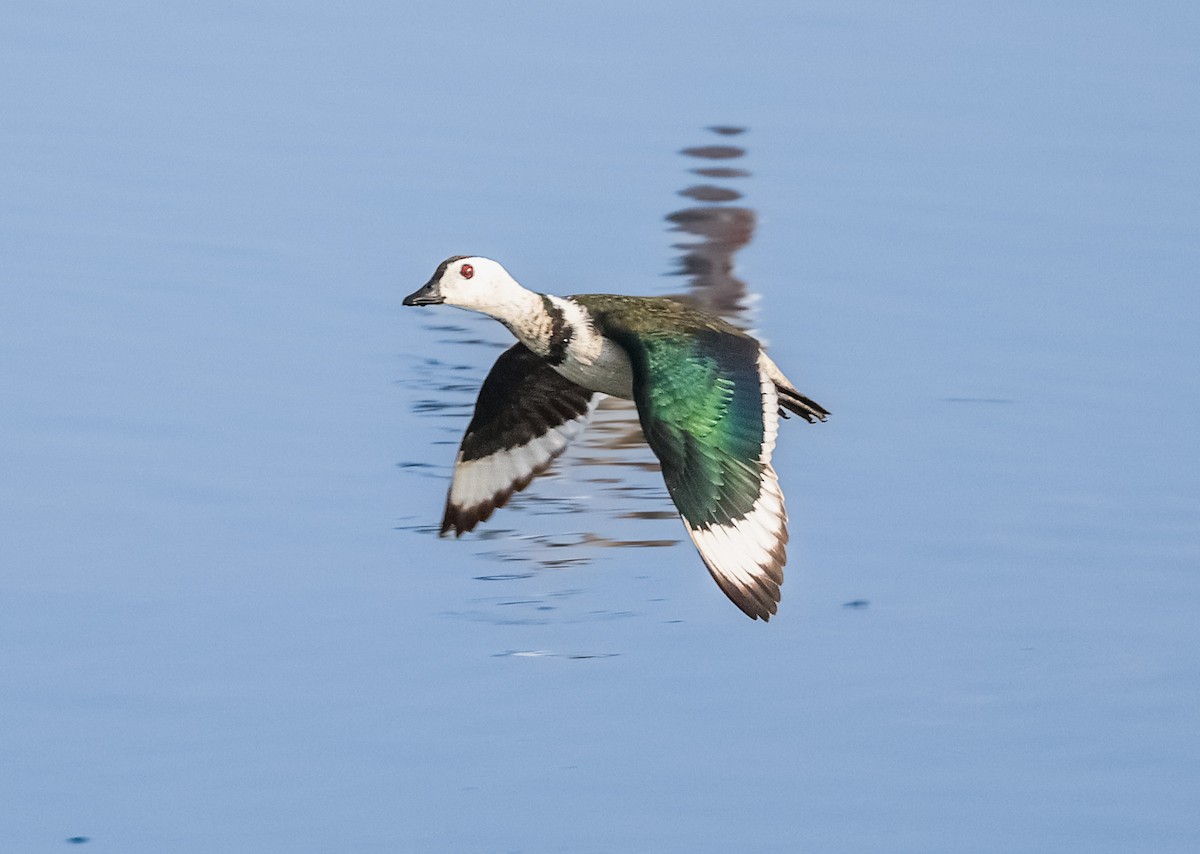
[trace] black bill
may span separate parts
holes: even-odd
[[[441,296],[438,280],[431,279],[429,282],[413,293],[405,297],[403,301],[403,306],[419,306],[439,304],[443,303],[445,299]]]

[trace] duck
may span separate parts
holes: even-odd
[[[785,500],[772,461],[780,418],[794,414],[810,423],[825,421],[830,412],[798,391],[755,338],[719,317],[668,298],[609,294],[550,295],[526,289],[495,259],[458,254],[441,262],[427,283],[403,299],[404,306],[446,305],[485,314],[505,325],[518,341],[499,356],[484,380],[456,458],[439,534],[460,537],[487,519],[549,466],[584,429],[598,401],[605,395],[634,401],[645,440],[659,461],[666,488],[703,563],[724,594],[748,617],[768,621],[779,609],[788,535]]]

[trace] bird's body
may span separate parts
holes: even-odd
[[[585,425],[600,393],[634,400],[647,442],[660,460],[665,483],[706,566],[723,591],[749,617],[767,619],[777,611],[787,537],[785,504],[771,460],[780,413],[793,412],[809,421],[824,420],[827,411],[799,393],[752,337],[721,319],[665,298],[594,294],[561,297],[535,293],[520,286],[499,264],[486,258],[454,256],[441,264],[428,284],[404,300],[406,305],[446,303],[488,314],[504,323],[520,342],[500,356],[485,381],[459,453],[441,531],[468,532],[548,467]]]

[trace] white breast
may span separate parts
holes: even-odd
[[[563,363],[555,368],[560,374],[584,388],[624,399],[633,399],[632,372],[628,357],[623,349],[593,332],[594,340],[573,341]]]
[[[552,295],[540,296],[537,308],[514,320],[505,321],[507,325],[527,347],[542,356],[547,356],[550,350],[549,342],[553,335],[554,320],[541,301],[547,300],[560,311],[570,330],[565,357],[562,362],[554,367],[562,376],[587,389],[612,396],[628,399],[633,398],[631,365],[625,351],[596,331],[587,310],[573,300]]]

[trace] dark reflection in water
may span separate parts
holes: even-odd
[[[609,398],[602,401],[586,431],[547,473],[515,497],[478,531],[459,544],[496,563],[497,571],[477,576],[475,580],[503,591],[481,595],[453,616],[508,625],[619,619],[635,616],[634,612],[588,610],[578,589],[533,596],[525,587],[541,573],[567,570],[590,563],[602,548],[651,549],[675,546],[683,537],[682,528],[663,523],[678,518],[659,474],[659,466],[643,440],[632,402]],[[756,218],[753,209],[732,204],[743,197],[736,183],[750,177],[750,172],[731,163],[745,156],[745,149],[725,141],[745,133],[742,127],[716,126],[707,131],[724,138],[721,144],[698,145],[680,151],[690,162],[689,173],[707,180],[687,185],[678,194],[694,203],[664,217],[682,238],[672,247],[681,251],[672,275],[686,278],[686,290],[668,295],[717,314],[745,328],[747,285],[733,274],[735,253],[752,239]],[[431,461],[404,461],[398,464],[414,476],[438,478],[449,488],[454,453],[473,408],[476,394],[499,346],[476,335],[481,326],[452,324],[433,315],[424,327],[439,334],[443,358],[413,357],[413,369],[402,383],[413,390],[412,409],[436,421],[438,437],[424,440],[438,445]],[[428,508],[427,515],[400,528],[436,536],[441,506]],[[505,656],[592,658],[612,653],[561,654],[543,651],[508,651]]]
[[[747,291],[746,284],[733,275],[734,255],[752,239],[756,221],[755,211],[747,207],[722,204],[742,199],[742,193],[733,187],[706,183],[692,186],[680,191],[680,195],[705,204],[675,211],[665,218],[673,224],[673,230],[698,239],[675,244],[674,248],[683,250],[676,275],[688,277],[689,292],[676,297],[741,325]],[[691,159],[728,161],[743,157],[746,153],[743,148],[731,145],[709,145],[683,149],[681,153]],[[732,167],[696,166],[691,171],[706,178],[733,180],[749,177],[749,171]],[[720,126],[709,129],[724,136],[736,136],[744,131],[740,128]]]

